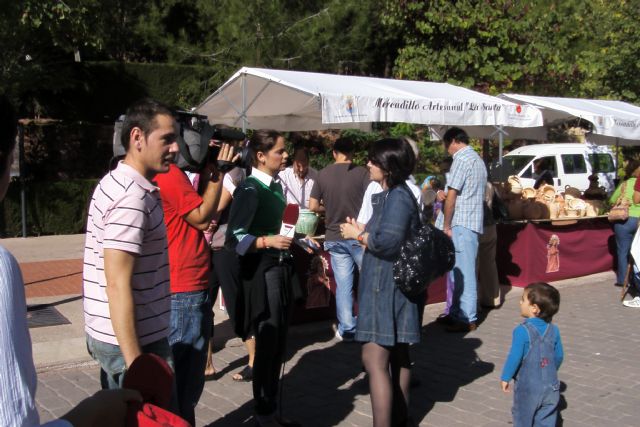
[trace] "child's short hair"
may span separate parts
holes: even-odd
[[[553,317],[559,311],[560,295],[557,289],[545,282],[535,282],[526,286],[525,290],[527,291],[527,298],[530,304],[534,304],[538,306],[540,310],[538,317],[548,322],[551,322]]]
[[[437,178],[434,178],[430,180],[431,186],[434,191],[443,190],[444,190],[444,186],[443,186],[441,181]]]

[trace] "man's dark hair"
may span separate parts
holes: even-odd
[[[253,133],[249,141],[249,147],[251,151],[253,166],[257,167],[258,164],[257,153],[262,152],[265,154],[271,150],[276,145],[278,138],[283,136],[280,132],[273,130],[255,130]]]
[[[4,95],[0,95],[0,177],[4,174],[6,170],[8,157],[10,156],[15,146],[15,139],[17,127],[17,115],[12,105]]]
[[[382,169],[386,176],[387,187],[392,188],[406,181],[409,176],[413,171],[416,161],[414,152],[409,143],[401,139],[384,138],[375,142],[371,145],[368,155],[369,161]]]
[[[353,153],[355,149],[355,146],[351,138],[341,137],[336,140],[333,147],[334,151],[341,153],[345,155],[349,155]]]
[[[296,157],[299,153],[303,153],[308,161],[310,157],[308,148],[305,145],[301,144],[296,146],[295,146],[293,150],[292,160],[296,158]]]
[[[135,102],[127,109],[121,132],[121,143],[125,150],[125,152],[129,152],[129,142],[131,130],[136,127],[140,128],[146,137],[156,128],[157,124],[155,118],[159,115],[167,115],[173,117],[174,113],[171,108],[160,102],[149,98],[145,98]]]
[[[469,138],[467,134],[463,129],[457,127],[453,127],[449,129],[444,133],[443,140],[446,148],[448,148],[454,139],[455,140],[461,142],[465,144],[469,144]]]
[[[527,297],[530,304],[534,304],[538,306],[540,310],[538,317],[547,322],[551,322],[554,315],[558,312],[560,303],[560,294],[556,288],[544,282],[535,282],[526,286],[525,291],[527,291]]]

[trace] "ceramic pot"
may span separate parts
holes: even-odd
[[[296,233],[298,233],[310,236],[314,235],[318,224],[319,218],[314,212],[306,209],[300,209],[298,219],[295,228]]]
[[[519,220],[523,218],[523,214],[524,202],[521,200],[510,200],[507,206],[509,217],[511,219],[515,220]]]
[[[534,188],[530,187],[527,187],[522,189],[522,197],[528,199],[532,199],[536,197],[536,191]]]
[[[508,177],[508,182],[510,185],[511,192],[517,194],[521,194],[523,188],[521,184],[518,176],[513,175]]]
[[[565,192],[564,190],[565,196],[569,195],[575,198],[580,198],[582,195],[581,191],[578,189],[574,187],[568,185],[566,186],[565,187]]]

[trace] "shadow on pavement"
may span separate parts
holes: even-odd
[[[415,363],[412,373],[419,382],[419,386],[411,389],[410,401],[414,403],[410,404],[410,412],[416,424],[420,423],[432,409],[436,402],[449,402],[453,401],[459,389],[492,372],[495,367],[493,363],[485,362],[479,359],[476,350],[483,343],[480,339],[471,337],[461,333],[449,334],[437,323],[433,322],[423,327],[423,338],[421,343],[412,347],[412,359]]]
[[[326,330],[313,331],[306,334],[298,333],[289,337],[287,352],[288,356],[287,365],[292,367],[282,380],[282,412],[285,417],[299,422],[304,426],[336,426],[354,410],[356,396],[368,395],[368,388],[361,372],[360,352],[361,346],[356,343],[343,343],[334,340],[330,325],[328,322]],[[249,401],[237,409],[210,423],[208,427],[229,427],[255,424],[252,418],[253,410],[253,402]],[[306,349],[303,355],[297,355],[300,349]]]
[[[367,379],[363,372],[360,356],[361,346],[356,343],[345,343],[334,341],[331,329],[305,334],[297,334],[289,339],[287,365],[293,365],[283,380],[282,410],[285,417],[299,422],[306,427],[314,426],[323,427],[338,425],[348,417],[352,420],[354,411],[362,412],[362,425],[371,425],[371,412]],[[479,360],[476,349],[482,344],[482,340],[462,334],[447,334],[436,322],[424,326],[422,343],[411,347],[412,359],[415,363],[413,370],[414,380],[418,385],[411,389],[410,412],[416,423],[421,422],[431,410],[436,402],[452,402],[459,389],[494,371],[494,364]],[[255,424],[252,418],[253,402],[248,402],[241,407],[210,423],[208,427],[229,427]],[[304,348],[304,354],[298,356],[298,351]]]

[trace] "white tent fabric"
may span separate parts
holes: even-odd
[[[587,140],[594,143],[604,145],[634,145],[640,143],[640,107],[620,101],[551,97],[546,97],[505,93],[500,95],[500,98],[537,107],[541,109],[544,120],[546,126],[577,118],[591,122],[593,131],[587,136]]]
[[[445,83],[436,83],[265,69],[249,68],[245,67],[236,72],[230,79],[196,108],[196,112],[207,116],[211,123],[250,128],[268,128],[284,131],[295,131],[353,127],[366,129],[372,122],[400,122],[433,125],[462,126],[473,136],[486,137],[495,131],[497,125],[516,129],[543,125],[542,115],[536,107],[514,103]]]

